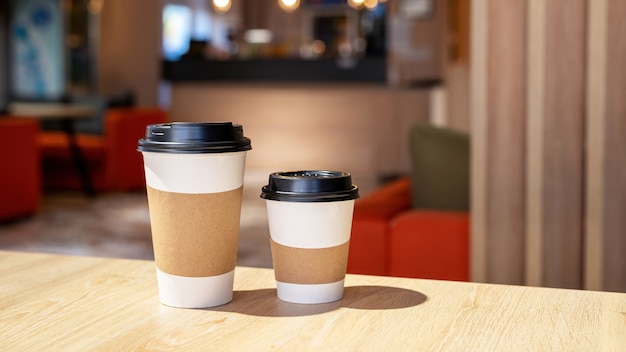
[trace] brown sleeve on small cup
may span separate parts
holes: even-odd
[[[343,280],[346,272],[349,246],[349,241],[338,246],[323,248],[298,248],[282,245],[270,239],[274,271],[276,280],[280,282],[299,284],[320,284],[337,282]]]

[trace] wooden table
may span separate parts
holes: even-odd
[[[71,153],[79,176],[82,184],[83,191],[88,197],[92,197],[96,194],[91,181],[89,169],[78,143],[74,126],[74,121],[92,118],[95,112],[94,108],[88,105],[83,104],[44,102],[17,102],[9,104],[9,111],[13,116],[36,118],[40,120],[49,120],[58,121],[67,136]]]
[[[176,309],[159,304],[153,262],[146,261],[0,252],[0,349],[10,351],[61,350],[83,351],[170,350],[261,351],[274,350],[399,351],[403,350],[496,351],[526,350],[587,351],[626,351],[626,294],[468,283],[355,275],[347,275],[344,300],[338,302],[318,305],[301,305],[285,303],[277,299],[272,270],[242,267],[236,269],[234,299],[232,303],[212,309]]]

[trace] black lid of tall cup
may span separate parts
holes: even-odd
[[[171,123],[153,124],[146,127],[146,136],[138,141],[138,150],[142,152],[181,153],[217,153],[246,151],[251,149],[251,140],[243,135],[243,126],[229,122],[173,122]]]

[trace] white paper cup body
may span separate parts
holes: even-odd
[[[195,194],[217,193],[232,190],[242,186],[243,182],[246,151],[241,152],[185,154],[173,153],[143,152],[144,164],[147,185],[156,189],[169,192]]]
[[[351,230],[354,205],[354,200],[348,200],[324,202],[295,202],[271,200],[266,200],[271,240],[279,244],[291,247],[305,249],[319,249],[339,246],[349,241]],[[311,304],[326,303],[336,301],[343,297],[344,279],[334,282],[314,284],[302,284],[277,281],[277,295],[281,300],[294,303]],[[289,265],[299,265],[298,261]],[[305,267],[298,270],[306,270]]]
[[[186,154],[178,153],[142,152],[147,186],[160,191],[185,194],[204,194],[224,192],[234,190],[243,186],[244,171],[246,151],[239,152]],[[160,302],[171,307],[190,308],[202,308],[222,305],[231,301],[233,296],[234,271],[219,275],[203,277],[188,277],[170,274],[157,268],[157,277]],[[154,251],[155,258],[161,254]]]

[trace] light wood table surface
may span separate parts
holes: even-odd
[[[0,351],[126,351],[131,350],[266,351],[270,350],[357,351],[441,351],[506,351],[517,350],[540,351],[626,351],[626,294],[410,279],[355,275],[347,275],[344,299],[334,303],[315,305],[288,304],[277,299],[272,269],[236,268],[234,301],[221,307],[205,309],[176,309],[159,304],[154,262],[146,261],[64,256],[0,251]]]

